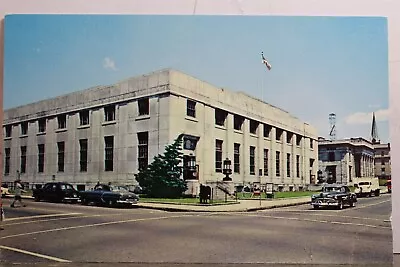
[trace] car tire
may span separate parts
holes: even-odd
[[[36,202],[40,202],[40,197],[36,196],[34,198],[35,203]]]
[[[339,210],[342,210],[343,208],[343,203],[344,202],[340,201],[338,207]]]
[[[115,203],[115,201],[114,200],[110,200],[107,202],[109,208],[110,207],[114,207]]]
[[[315,205],[313,205],[313,208],[316,210],[320,209],[319,208],[319,206]]]
[[[354,201],[351,201],[350,203],[350,207],[355,207],[356,205]]]

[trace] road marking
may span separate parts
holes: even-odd
[[[4,249],[13,251],[25,254],[42,258],[50,260],[59,262],[70,263],[71,261],[50,256],[45,255],[32,252],[20,249],[4,246],[0,245],[0,249]]]
[[[241,216],[258,217],[268,218],[277,219],[292,220],[303,221],[307,221],[321,223],[334,224],[345,225],[360,226],[374,228],[391,229],[391,227],[381,226],[372,225],[366,224],[355,223],[339,222],[335,221],[319,220],[308,219],[304,219],[293,217],[274,216],[268,215],[258,215],[244,214]]]
[[[11,221],[20,220],[29,219],[40,218],[51,217],[64,216],[79,215],[83,213],[65,213],[63,214],[56,214],[40,215],[30,216],[18,217],[5,219],[5,221]]]
[[[101,226],[107,225],[118,224],[133,222],[147,221],[154,220],[159,220],[173,218],[193,217],[195,215],[178,215],[176,216],[170,216],[158,217],[148,218],[134,219],[118,221],[109,222],[93,224],[76,226],[59,228],[52,229],[39,231],[24,233],[0,237],[0,239],[5,239],[9,238],[14,237],[24,236],[37,234],[54,232],[58,231],[69,230],[75,229],[92,227]]]
[[[351,209],[352,210],[364,208],[377,205],[382,204],[388,202],[390,202],[390,200],[385,200],[387,201],[383,201],[375,203],[365,205],[361,206],[362,205],[358,206],[357,206]]]
[[[74,216],[62,218],[58,218],[43,220],[39,220],[24,222],[11,223],[1,224],[4,226],[18,225],[25,224],[29,224],[41,222],[45,222],[63,220],[75,219],[84,218],[96,217],[107,216],[111,216],[128,215],[125,213],[122,213],[118,214],[100,214],[92,215],[78,216]],[[82,213],[77,213],[80,214]]]
[[[333,217],[346,218],[353,219],[370,220],[378,221],[382,221],[383,219],[374,218],[362,217],[349,216],[343,215],[326,214],[318,213],[313,213],[311,214],[307,214],[307,216],[319,216],[324,217],[322,216]],[[297,214],[302,214],[302,212],[298,211],[281,211],[284,212],[289,212]]]

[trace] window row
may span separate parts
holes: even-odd
[[[139,169],[146,168],[148,164],[148,132],[141,132],[137,134],[138,142],[138,159]],[[114,136],[107,136],[103,138],[105,147],[104,152],[104,171],[108,172],[114,170]],[[79,139],[79,168],[80,172],[88,172],[88,139]],[[65,164],[65,141],[61,142],[57,142],[57,172],[64,172]],[[37,173],[44,173],[45,159],[45,144],[37,144]],[[27,146],[20,146],[20,167],[18,172],[22,174],[27,172]],[[11,155],[11,148],[5,148],[4,174],[9,176],[11,161],[10,163]]]
[[[116,104],[111,104],[113,105],[108,105],[104,107],[104,121],[107,122],[115,121],[116,117]],[[150,108],[149,103],[149,99],[142,99],[137,101],[138,105],[139,116],[149,115]],[[90,126],[90,115],[89,110],[83,110],[79,112],[79,126]],[[62,114],[57,116],[58,129],[62,130],[67,128],[67,114]],[[47,126],[47,118],[42,118],[37,120],[38,128],[38,133],[45,133]],[[20,122],[21,135],[27,135],[28,133],[29,124],[28,121]],[[5,130],[5,137],[9,139],[12,135],[13,124],[4,126]]]
[[[266,124],[250,119],[249,118],[250,123],[249,124],[249,132],[256,135],[261,125],[263,125],[263,136],[267,138],[271,138],[271,131],[273,127],[270,125]],[[226,121],[228,114],[228,112],[224,110],[216,108],[215,111],[215,125],[226,127]],[[196,102],[187,98],[187,110],[186,115],[190,117],[196,117]],[[234,120],[233,124],[235,130],[242,131],[244,122],[246,118],[242,116],[234,114],[233,119]],[[286,131],[286,143],[291,144],[294,136],[296,136],[296,145],[300,147],[303,136],[293,133]],[[282,129],[276,128],[275,139],[282,142],[283,134],[284,130]],[[309,138],[310,142],[310,148],[313,149],[314,144],[314,140],[311,138]]]
[[[223,156],[223,140],[216,139],[215,146],[215,172],[222,173]],[[234,148],[233,171],[235,173],[240,174],[241,170],[240,161],[241,163],[241,144],[237,143],[234,143]],[[250,175],[256,175],[256,146],[249,146],[249,171]],[[263,149],[263,164],[262,169],[259,169],[264,173],[259,173],[260,176],[269,176],[269,169],[270,149]],[[275,176],[280,178],[281,174],[281,163],[283,159],[280,151],[275,151]],[[289,153],[286,153],[286,176],[289,177],[293,176],[291,167],[293,158],[292,160],[293,155]],[[295,155],[295,177],[300,178],[300,171],[302,166],[301,161],[302,160],[300,155]],[[310,167],[313,167],[314,160],[310,158]]]

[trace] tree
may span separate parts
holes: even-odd
[[[181,196],[183,192],[187,190],[187,182],[181,178],[182,172],[182,166],[180,166],[183,156],[182,150],[183,136],[182,134],[175,139],[174,143],[166,146],[164,154],[155,156],[153,162],[146,167],[148,168],[141,169],[138,174],[134,175],[141,187],[145,188],[146,194],[150,197],[163,197],[172,198]]]

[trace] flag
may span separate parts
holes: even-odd
[[[270,69],[271,71],[272,66],[271,65],[265,58],[263,54],[263,51],[262,54],[262,63],[265,64],[269,71]]]

